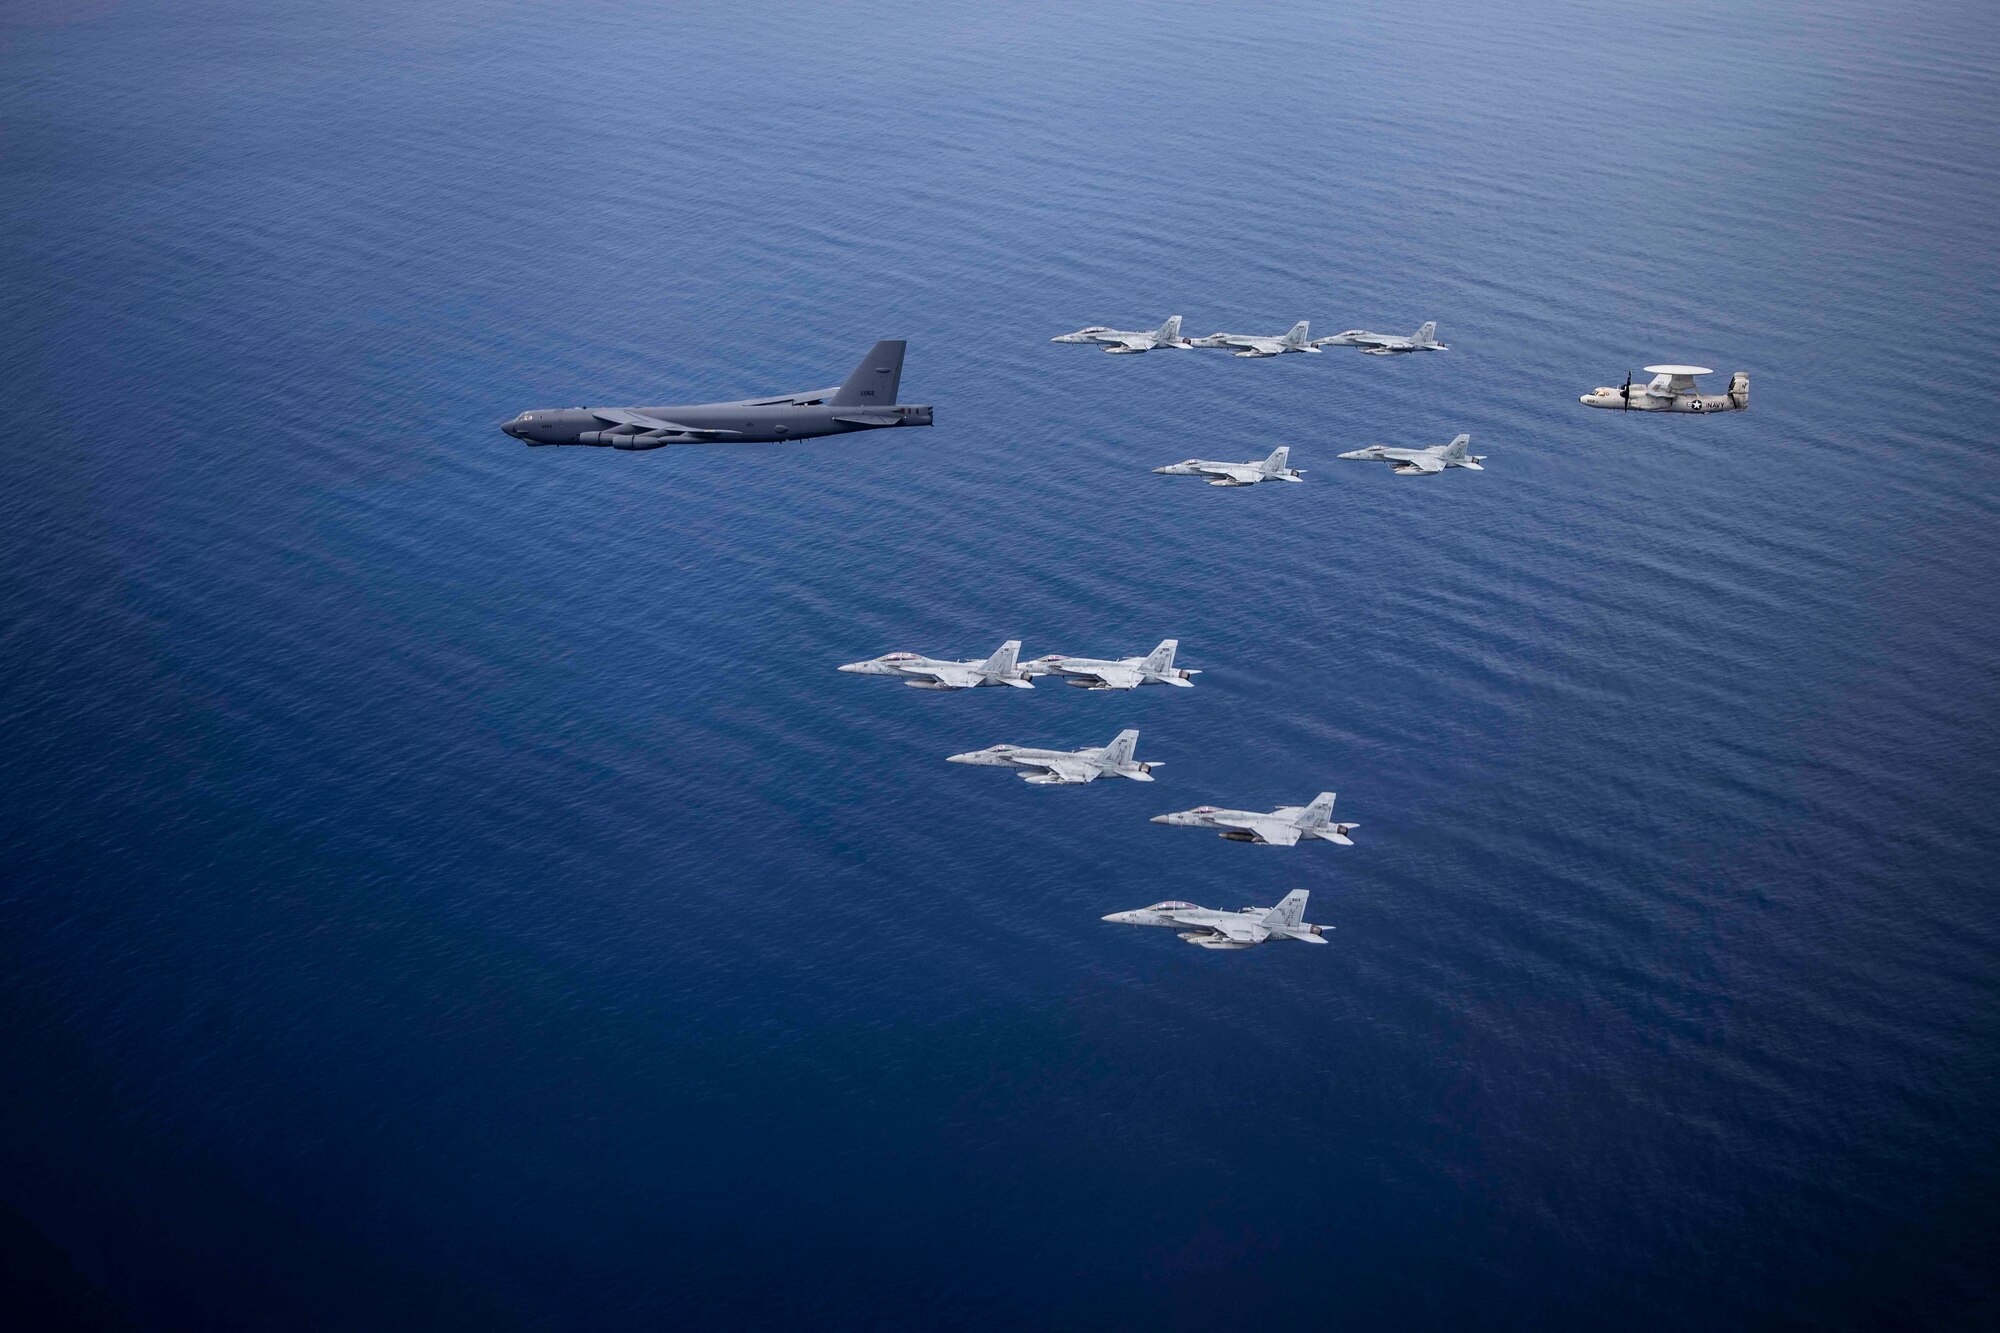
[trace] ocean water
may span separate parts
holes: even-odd
[[[158,1329],[1991,1327],[2000,1316],[2000,456],[2000,41],[1984,4],[1909,4],[925,5],[18,0],[0,12],[0,347],[10,427],[0,463],[1,1194],[16,1312]],[[902,398],[937,405],[936,427],[774,447],[530,451],[494,429],[522,408],[731,398],[835,383],[878,336],[911,340]],[[832,670],[881,651],[1135,654],[1174,635],[1195,690],[921,692]],[[1190,332],[1443,328],[1440,356],[1114,357],[1046,340],[1089,322],[1147,328],[1178,311]],[[1097,919],[1168,896],[1235,908],[1298,886],[1333,944],[1219,955]],[[1161,780],[1041,790],[942,757],[995,742],[1092,745],[1131,725]],[[1584,410],[1575,396],[1650,361],[1751,372],[1749,413],[1667,421]],[[1256,849],[1146,819],[1202,802],[1268,808],[1330,788],[1357,846]],[[1488,470],[1411,480],[1333,456],[1366,443],[1435,444],[1464,429]],[[1281,443],[1307,483],[1228,492],[1149,474],[1182,457],[1257,457]]]

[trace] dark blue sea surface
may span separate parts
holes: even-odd
[[[0,348],[0,728],[0,1212],[49,1287],[69,1281],[108,1322],[163,1329],[1994,1327],[2000,1313],[2000,37],[1974,3],[1079,5],[14,0],[0,15]],[[878,336],[911,340],[902,399],[936,404],[937,426],[770,447],[527,450],[495,429],[522,408],[743,397],[834,384]],[[832,670],[878,652],[1137,654],[1174,635],[1197,689],[921,692]],[[1442,328],[1444,355],[1111,356],[1046,340],[1088,323],[1147,328],[1176,312],[1189,332]],[[1216,954],[1097,918],[1171,896],[1234,909],[1298,886],[1333,944]],[[1751,372],[1749,413],[1668,420],[1584,410],[1576,396],[1659,360]],[[943,756],[994,743],[1097,745],[1130,725],[1160,781],[1038,789]],[[1146,821],[1201,802],[1268,808],[1330,788],[1358,845],[1257,849]],[[1414,480],[1334,457],[1366,443],[1437,444],[1463,429],[1488,469]],[[1282,443],[1307,482],[1227,492],[1149,473],[1176,459],[1258,457]]]

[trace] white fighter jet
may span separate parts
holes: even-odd
[[[1290,939],[1312,944],[1325,944],[1324,927],[1302,921],[1309,891],[1300,889],[1288,892],[1274,908],[1247,907],[1232,913],[1180,901],[1165,901],[1137,910],[1108,914],[1101,919],[1116,924],[1165,927],[1179,930],[1182,941],[1209,949],[1248,949],[1271,939]]]
[[[1461,432],[1449,444],[1417,449],[1398,448],[1376,445],[1337,455],[1341,460],[1386,461],[1394,464],[1393,471],[1399,475],[1430,475],[1440,473],[1450,466],[1481,471],[1484,456],[1475,456],[1467,452],[1471,436]]]
[[[1192,344],[1180,335],[1182,316],[1175,315],[1168,318],[1159,329],[1152,331],[1121,331],[1102,326],[1090,326],[1072,333],[1053,337],[1050,342],[1062,344],[1101,344],[1105,352],[1113,354],[1135,354],[1159,348],[1188,349]]]
[[[1192,677],[1198,670],[1174,668],[1178,640],[1163,640],[1149,655],[1115,660],[1104,660],[1052,654],[1027,663],[1023,668],[1030,676],[1053,675],[1065,678],[1067,684],[1090,689],[1126,690],[1153,683],[1192,688]]]
[[[1437,322],[1431,321],[1423,324],[1414,334],[1406,336],[1380,334],[1364,330],[1350,330],[1328,337],[1314,340],[1314,347],[1335,346],[1354,346],[1371,355],[1393,355],[1418,351],[1448,350],[1448,346],[1436,340]]]
[[[1191,340],[1190,346],[1197,348],[1239,349],[1232,354],[1239,357],[1268,357],[1288,353],[1320,353],[1320,348],[1309,340],[1309,320],[1296,323],[1285,335],[1273,336],[1241,335],[1220,332]]]
[[[1153,469],[1155,475],[1206,476],[1212,486],[1246,486],[1272,480],[1302,482],[1302,470],[1288,469],[1289,447],[1278,447],[1267,459],[1234,463],[1195,459]]]
[[[1071,752],[999,744],[983,750],[948,756],[949,762],[1015,768],[1025,782],[1037,785],[1063,785],[1089,783],[1101,776],[1112,776],[1147,782],[1155,781],[1151,774],[1160,764],[1138,762],[1133,758],[1138,731],[1124,729],[1110,744],[1100,748],[1087,748]]]
[[[1153,817],[1151,823],[1219,829],[1219,837],[1230,841],[1292,847],[1302,840],[1324,840],[1345,846],[1353,845],[1349,835],[1359,824],[1331,822],[1330,815],[1336,798],[1333,792],[1321,792],[1307,807],[1280,807],[1268,813],[1203,806]]]
[[[920,689],[953,690],[990,686],[1033,688],[1027,668],[1016,664],[1021,641],[1009,640],[987,659],[940,660],[909,652],[895,652],[873,659],[839,666],[840,672],[901,677],[905,685]]]
[[[1606,409],[1705,414],[1747,409],[1749,390],[1748,372],[1734,372],[1727,394],[1705,396],[1696,385],[1695,376],[1715,373],[1708,368],[1688,365],[1654,365],[1644,369],[1654,377],[1644,388],[1634,389],[1630,371],[1622,387],[1601,386],[1579,399],[1584,405]]]

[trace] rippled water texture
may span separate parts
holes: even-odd
[[[20,1244],[52,1246],[99,1309],[152,1328],[1976,1327],[2000,1316],[2000,911],[1995,911],[1999,711],[2000,49],[1988,6],[1958,3],[1223,5],[36,3],[0,15],[0,345],[9,429],[0,457],[1,815],[0,1195]],[[936,427],[774,447],[529,451],[494,430],[522,408],[737,397],[832,384],[877,336],[912,340],[902,398],[937,405]],[[882,651],[1139,653],[1174,634],[1194,690],[927,693],[831,670]],[[1440,356],[1108,356],[1046,339],[1090,322],[1145,328],[1178,311],[1190,332],[1443,328]],[[1296,886],[1334,943],[1219,955],[1097,918],[1168,896],[1235,908]],[[1591,413],[1575,397],[1652,361],[1751,371],[1754,409],[1704,421]],[[1130,725],[1161,780],[1040,790],[942,757],[1001,741],[1081,747]],[[1356,847],[1243,847],[1145,818],[1203,802],[1267,808],[1330,788]],[[1488,470],[1415,480],[1333,456],[1366,443],[1437,444],[1464,429]],[[1281,443],[1307,483],[1224,492],[1149,471],[1185,457],[1259,457]]]

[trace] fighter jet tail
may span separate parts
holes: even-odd
[[[1434,320],[1423,324],[1413,337],[1413,342],[1418,345],[1424,345],[1434,342],[1438,325]]]
[[[1265,473],[1276,476],[1288,471],[1289,446],[1280,446],[1263,462],[1262,469]]]
[[[1283,342],[1287,347],[1302,347],[1308,345],[1309,321],[1302,320],[1295,324],[1284,337]]]
[[[1169,317],[1155,333],[1155,339],[1161,342],[1175,342],[1180,339],[1181,333],[1182,316],[1177,314]]]
[[[1290,930],[1300,927],[1309,893],[1306,889],[1289,891],[1277,905],[1267,911],[1260,920],[1261,925],[1274,930],[1281,929]]]
[[[886,406],[896,404],[906,347],[905,340],[883,340],[877,342],[871,351],[854,369],[829,401],[833,406],[851,406],[858,405]]]
[[[1443,456],[1446,460],[1461,462],[1467,460],[1470,437],[1469,433],[1461,433],[1454,438],[1447,447]]]
[[[1001,678],[1007,677],[1015,671],[1018,653],[1022,642],[1015,640],[1009,640],[1002,644],[979,668],[980,674]]]
[[[1103,750],[1100,762],[1109,766],[1128,766],[1132,761],[1139,732],[1133,728],[1120,732]]]
[[[1336,797],[1335,792],[1322,792],[1301,812],[1294,822],[1295,826],[1303,830],[1314,830],[1323,829],[1328,825]]]
[[[1749,394],[1749,377],[1747,372],[1737,371],[1732,376],[1729,391],[1729,397],[1733,405],[1738,409],[1747,409]]]
[[[1178,645],[1177,639],[1165,639],[1141,662],[1141,670],[1150,673],[1163,673],[1171,670]]]

